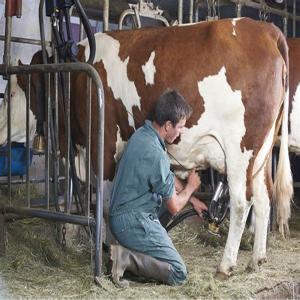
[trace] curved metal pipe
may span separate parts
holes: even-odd
[[[120,16],[118,25],[118,29],[121,30],[122,30],[123,23],[126,16],[127,17],[129,15],[135,15],[135,12],[131,9],[127,9],[123,11]]]
[[[31,72],[48,72],[52,73],[57,72],[67,72],[71,71],[78,72],[85,72],[92,78],[96,88],[96,92],[98,108],[98,118],[97,141],[97,145],[98,149],[97,154],[97,166],[96,171],[98,177],[96,183],[96,213],[95,220],[96,224],[95,245],[95,269],[94,273],[96,278],[101,274],[102,262],[102,240],[103,240],[101,232],[103,217],[103,175],[104,167],[103,168],[104,153],[104,94],[102,82],[96,70],[90,65],[86,63],[61,63],[59,64],[36,65],[26,66],[14,66],[6,68],[4,65],[0,65],[0,75],[7,73],[8,74],[27,74]],[[88,218],[88,225],[90,225],[91,218]]]
[[[94,60],[96,51],[96,46],[94,34],[92,33],[90,24],[87,16],[79,0],[74,0],[75,5],[79,16],[82,21],[89,43],[90,49],[90,55],[88,61],[87,59],[87,63],[92,64]]]

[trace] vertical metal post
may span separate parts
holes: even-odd
[[[6,233],[5,218],[3,213],[1,211],[0,214],[0,257],[3,256],[5,256],[6,252]]]
[[[11,147],[11,75],[8,76],[7,91],[7,135],[8,155],[8,178],[9,184],[8,182],[9,190],[9,202],[11,205],[11,198],[12,194],[11,183],[12,172],[11,167],[12,158]]]
[[[242,15],[242,5],[239,1],[236,5],[237,18],[240,18]]]
[[[103,18],[103,31],[108,31],[109,29],[109,0],[104,0]]]
[[[30,98],[31,90],[30,92],[31,82],[31,76],[32,75],[28,74],[28,83],[26,91],[26,187],[27,205],[29,209],[31,205],[30,200],[30,173],[29,169],[30,163],[30,154],[29,127],[30,123],[29,121],[30,113],[29,115],[30,105]]]
[[[67,79],[66,96],[65,100],[66,100],[65,106],[66,121],[67,123],[65,129],[67,130],[65,131],[66,137],[66,146],[65,167],[65,212],[69,212],[70,194],[70,138],[71,134],[70,125],[70,75],[69,71],[66,75],[64,72],[63,76],[68,78]]]
[[[39,9],[39,21],[40,31],[41,43],[42,51],[43,63],[46,64],[47,62],[47,53],[46,48],[45,33],[44,18],[43,14],[44,2],[46,0],[40,0]]]
[[[194,0],[190,0],[189,11],[189,23],[193,23],[194,19]]]
[[[197,1],[195,11],[195,22],[199,22],[199,4]]]
[[[11,58],[10,53],[11,55],[11,42],[12,24],[12,17],[6,15],[5,32],[5,37],[4,50],[3,59],[3,63],[6,67],[7,68],[10,64]],[[6,78],[3,79],[7,79],[7,77],[6,76],[2,76]]]
[[[101,231],[103,219],[103,180],[104,170],[103,166],[104,152],[104,114],[105,106],[104,99],[103,88],[101,85],[101,88],[97,90],[97,99],[99,111],[98,110],[97,138],[98,136],[97,147],[97,174],[96,197],[96,225],[95,248],[95,277],[100,276],[102,268],[102,235]]]
[[[296,35],[296,0],[293,0],[293,36],[295,39]]]
[[[288,24],[287,9],[287,0],[284,0],[285,6],[284,10],[285,14],[285,16],[283,18],[283,31],[285,36],[287,37],[288,33]]]
[[[11,76],[3,76],[4,79],[8,79],[7,90],[7,95],[6,93],[7,99],[7,132],[8,154],[8,178],[9,184],[8,182],[9,201],[11,205],[11,96]],[[10,57],[11,49],[11,44],[12,22],[12,18],[8,13],[8,8],[6,5],[6,12],[5,35],[5,40],[4,49],[3,62],[6,68],[10,67],[11,55]],[[8,3],[5,4],[8,5]]]
[[[283,31],[285,36],[287,37],[288,31],[287,29],[288,21],[287,17],[284,17],[283,20]]]
[[[181,24],[182,24],[183,20],[183,0],[178,0],[178,23]]]
[[[46,132],[45,136],[46,140],[45,163],[45,192],[47,209],[51,208],[50,207],[50,201],[49,184],[49,180],[50,160],[50,128],[51,108],[51,98],[50,94],[51,86],[51,77],[50,73],[47,73],[46,76],[46,85],[45,83],[46,95],[46,124],[45,126]]]
[[[54,105],[55,111],[54,126],[54,136],[55,144],[53,156],[54,160],[54,168],[53,172],[54,178],[53,182],[54,184],[54,198],[57,212],[59,209],[58,197],[59,171],[59,113],[58,108],[59,110],[58,99],[58,74],[56,71],[54,74]],[[54,47],[54,45],[52,42],[52,51],[55,63],[57,63],[58,59],[57,58],[57,53]]]
[[[86,160],[85,164],[86,176],[85,180],[86,182],[86,188],[85,186],[86,192],[86,206],[85,204],[87,214],[89,217],[90,207],[90,197],[91,193],[90,188],[90,165],[91,161],[90,157],[91,145],[91,85],[91,79],[88,75],[87,80],[87,95],[86,100],[87,98],[86,105],[86,121],[87,119],[86,126]]]

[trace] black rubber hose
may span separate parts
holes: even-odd
[[[190,209],[184,210],[184,211],[176,215],[172,221],[166,226],[166,230],[169,231],[184,220],[185,219],[192,216],[197,215],[199,215],[198,214],[194,208],[192,208]],[[203,219],[207,219],[208,218],[208,214],[207,211],[203,211],[202,213]]]
[[[90,49],[90,53],[89,58],[87,61],[87,63],[92,64],[94,60],[96,51],[96,46],[94,34],[92,32],[90,24],[87,16],[79,0],[74,0],[75,5],[79,16],[83,24],[89,43]]]

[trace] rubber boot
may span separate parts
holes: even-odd
[[[111,245],[110,250],[110,258],[112,263],[111,270],[112,281],[118,286],[122,288],[126,288],[129,287],[129,282],[126,280],[120,280],[123,276],[125,271],[129,271],[135,275],[145,277],[143,278],[155,280],[159,282],[166,283],[168,282],[171,266],[169,263],[164,262],[145,254],[138,252],[130,250],[120,245]]]

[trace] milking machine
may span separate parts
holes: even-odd
[[[77,46],[74,40],[72,34],[70,18],[70,10],[75,6],[78,16],[82,23],[88,39],[90,48],[90,55],[87,61],[88,63],[92,64],[95,56],[96,47],[95,46],[95,39],[93,34],[91,28],[88,18],[79,0],[46,0],[46,15],[51,18],[52,27],[55,41],[58,52],[59,58],[64,61],[68,61],[69,60],[75,62],[77,61],[76,54],[77,56],[78,50]],[[63,20],[66,20],[64,25]]]
[[[57,53],[57,56],[53,55],[54,61],[57,60],[61,63],[68,62],[77,62],[78,48],[73,38],[70,19],[71,11],[75,6],[78,16],[82,23],[88,39],[90,48],[90,55],[87,62],[91,64],[94,60],[96,48],[95,43],[95,39],[87,16],[79,0],[47,0],[45,4],[46,12],[46,16],[50,17],[53,35],[53,46]],[[76,172],[75,161],[75,145],[73,145],[71,136],[70,143],[67,147],[69,153],[70,171],[71,181],[67,185],[66,189],[72,194],[73,183],[74,189],[75,202],[78,212],[83,212],[86,210],[83,204],[80,185]],[[33,146],[36,152],[40,153],[44,152],[45,142],[43,126],[45,119],[45,104],[44,95],[48,93],[42,93],[37,102],[38,115],[37,118],[37,134],[34,139]],[[69,107],[67,102],[70,92],[68,87],[70,78],[66,78],[66,74],[58,73],[58,82],[60,86],[62,105],[66,131],[68,127]],[[43,64],[49,63],[45,45],[43,28],[42,7],[40,7],[40,19],[41,37]],[[54,153],[57,142],[53,133],[51,136],[51,143]],[[51,132],[53,132],[54,115],[50,122]],[[70,208],[72,196],[67,201]],[[69,182],[69,174],[68,172],[65,179]],[[46,74],[43,81],[47,82]],[[45,83],[43,88],[48,88]],[[65,168],[69,169],[68,164]]]
[[[90,55],[87,62],[91,64],[94,60],[96,48],[95,41],[88,18],[79,0],[47,0],[45,4],[46,10],[46,16],[50,17],[51,21],[54,40],[54,45],[57,51],[59,62],[76,62],[77,60],[76,56],[78,53],[78,49],[72,35],[70,16],[70,11],[75,6],[79,17],[82,23],[88,39],[90,48]],[[37,103],[39,113],[37,117],[37,134],[33,142],[34,148],[38,153],[42,153],[45,147],[45,143],[42,123],[45,121],[44,102],[41,98]],[[43,6],[41,1],[39,20],[40,18],[41,38],[43,61],[44,64],[48,63],[48,57],[46,52],[44,27],[42,13],[43,15]],[[65,88],[62,89],[64,95]]]
[[[225,175],[221,175],[215,189],[209,205],[208,211],[202,211],[202,218],[208,222],[208,232],[214,235],[219,236],[219,229],[221,224],[224,220],[227,214],[229,207],[229,190],[227,181],[227,177]],[[192,208],[183,211],[172,218],[169,223],[165,225],[166,230],[169,231],[181,222],[187,218],[192,216],[199,215],[194,208]]]

